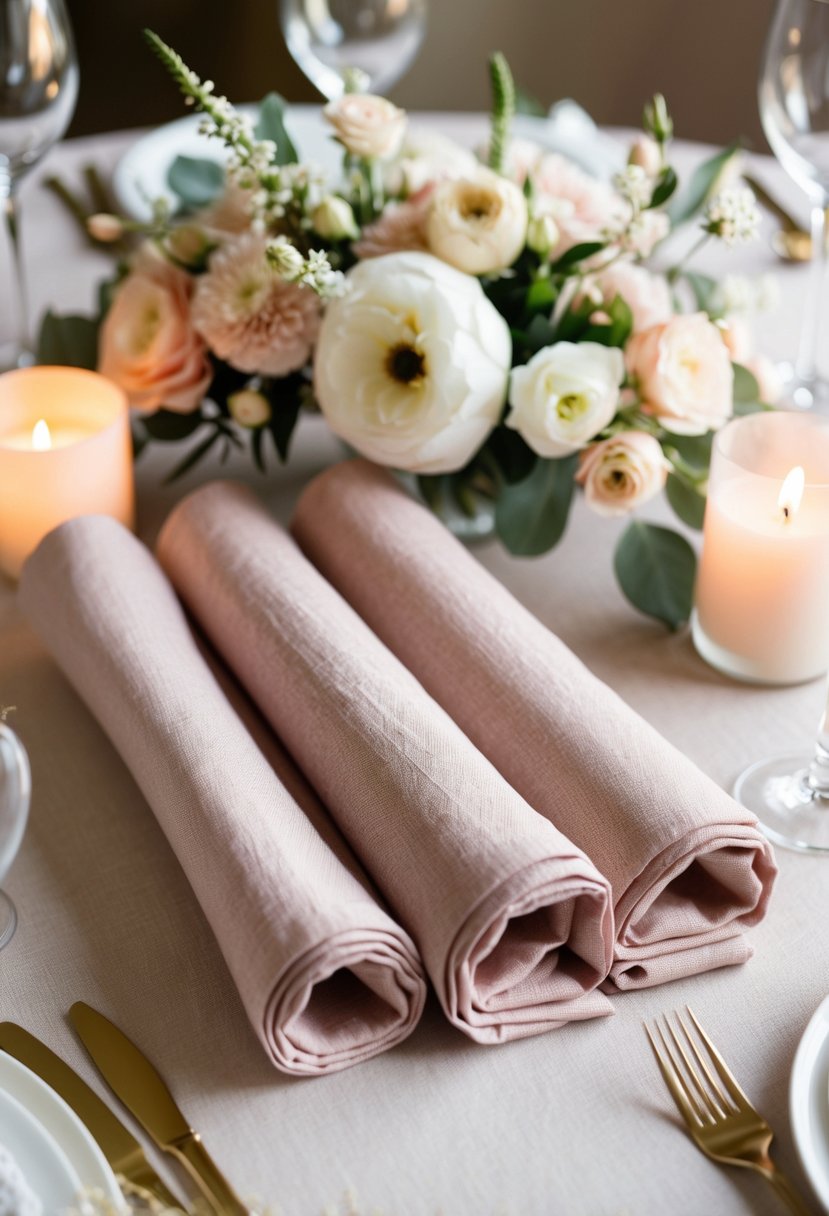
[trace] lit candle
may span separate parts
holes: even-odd
[[[78,515],[94,513],[111,515],[129,527],[134,525],[134,489],[128,407],[125,396],[115,384],[94,372],[64,367],[32,367],[0,374],[0,567],[13,577],[18,577],[24,561],[46,533],[63,521]]]
[[[744,680],[780,684],[797,683],[825,674],[829,667],[829,418],[777,412],[752,415],[732,421],[715,437],[693,622],[693,636],[698,653],[716,668]]]

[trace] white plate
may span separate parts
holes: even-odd
[[[101,1188],[114,1205],[121,1205],[121,1193],[114,1176],[99,1146],[85,1126],[66,1103],[36,1075],[12,1057],[0,1050],[0,1088],[17,1100],[41,1125],[67,1157],[79,1178],[82,1186]]]
[[[790,1085],[790,1115],[794,1137],[803,1166],[825,1210],[829,1213],[829,996],[818,1008],[806,1028],[795,1055]]]
[[[7,1148],[31,1190],[43,1204],[43,1216],[55,1216],[75,1205],[81,1188],[80,1180],[63,1151],[24,1106],[4,1090],[0,1090],[0,1142]]]
[[[173,207],[177,201],[166,184],[169,168],[178,155],[213,159],[220,164],[227,156],[219,141],[206,138],[198,133],[200,115],[191,113],[138,139],[121,158],[113,173],[113,189],[122,212],[137,220],[146,221],[151,217],[151,200],[164,197]],[[546,118],[522,114],[516,117],[514,128],[516,136],[534,140],[551,150],[563,153],[595,176],[607,178],[624,163],[624,153],[618,141],[600,131],[586,112],[575,102],[565,100],[554,105]],[[331,129],[323,120],[320,106],[291,106],[286,113],[286,126],[303,160],[320,166],[331,181],[338,180],[342,163],[342,149],[331,137]],[[484,116],[457,115],[459,130],[466,129],[479,144],[486,138],[486,120]],[[239,105],[238,110],[256,119],[258,105]],[[415,116],[412,126],[427,126]]]

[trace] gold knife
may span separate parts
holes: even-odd
[[[198,1134],[188,1123],[176,1104],[167,1086],[155,1068],[131,1040],[106,1017],[85,1003],[77,1002],[68,1013],[72,1024],[102,1076],[123,1104],[159,1147],[179,1160],[219,1216],[250,1216],[249,1210],[238,1198],[205,1149]]]
[[[11,1022],[2,1022],[0,1026],[0,1048],[35,1073],[70,1106],[89,1130],[103,1152],[117,1178],[148,1192],[167,1207],[181,1207],[180,1201],[174,1197],[148,1161],[140,1144],[97,1095],[75,1071],[38,1039],[23,1028]]]

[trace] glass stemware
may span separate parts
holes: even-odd
[[[766,44],[759,80],[758,96],[761,121],[772,151],[787,173],[807,192],[811,205],[813,260],[798,354],[793,369],[789,369],[787,388],[794,407],[829,409],[829,383],[818,373],[816,358],[820,334],[823,298],[829,253],[829,0],[777,0]]]
[[[829,854],[829,696],[819,726],[816,744],[811,754],[805,751],[758,762],[744,771],[735,783],[734,797],[756,815],[765,834],[778,844],[798,851],[820,854]]]
[[[10,342],[0,346],[0,368],[5,369],[33,362],[27,302],[19,236],[18,186],[26,173],[65,132],[74,111],[78,89],[78,70],[71,28],[62,0],[0,0],[0,194],[11,253],[11,294],[16,313],[16,333]]]
[[[8,872],[21,844],[28,816],[31,785],[30,769],[27,755],[20,740],[8,726],[0,721],[0,882]],[[8,896],[0,889],[0,949],[7,945],[15,930],[17,919],[15,908]]]
[[[352,90],[356,82],[360,90],[383,94],[404,74],[417,54],[425,34],[426,18],[426,0],[280,0],[280,21],[290,54],[308,79],[331,101],[344,93],[347,79]]]

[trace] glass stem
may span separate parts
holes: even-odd
[[[819,725],[814,757],[809,767],[807,781],[813,796],[819,799],[829,801],[829,698]]]
[[[12,182],[7,182],[3,191],[2,202],[10,252],[11,270],[11,287],[10,294],[15,315],[14,322],[14,336],[16,345],[20,353],[31,350],[28,319],[29,315],[26,287],[20,239],[19,220],[19,210],[16,190]]]
[[[798,378],[809,383],[817,378],[817,355],[820,332],[826,268],[829,263],[829,207],[815,206],[811,212],[812,261],[806,299],[800,345],[797,360],[796,371]]]

